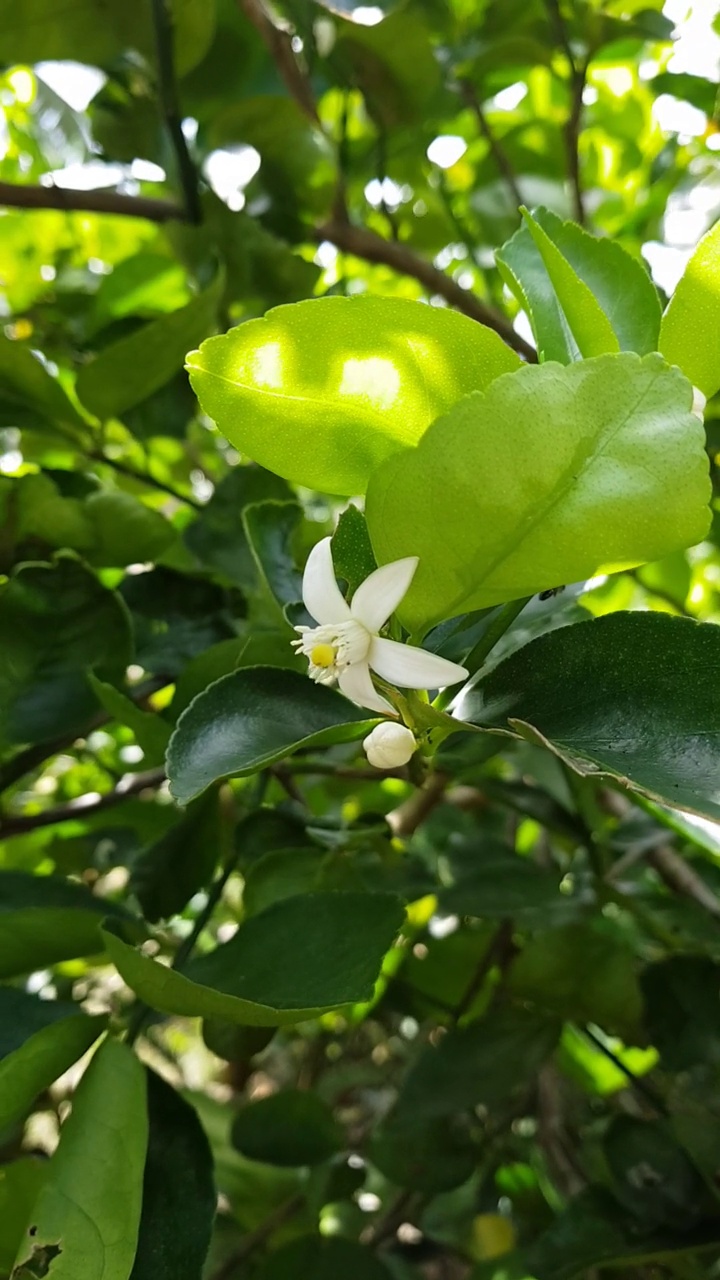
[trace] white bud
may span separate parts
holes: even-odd
[[[704,412],[707,401],[703,393],[697,388],[693,388],[694,394],[692,408],[691,412],[702,421],[704,421]]]
[[[404,765],[410,760],[417,746],[413,733],[406,726],[390,721],[383,721],[363,740],[363,747],[370,764],[379,769],[389,769]]]

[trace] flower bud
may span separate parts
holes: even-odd
[[[704,412],[707,401],[705,395],[697,388],[693,388],[694,394],[691,412],[702,421],[704,421]]]
[[[404,765],[410,760],[417,746],[413,733],[406,726],[390,721],[383,721],[363,740],[363,747],[370,764],[379,769],[389,769]]]

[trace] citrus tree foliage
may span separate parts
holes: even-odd
[[[313,0],[0,1],[0,838],[0,1280],[552,1280],[715,1275],[720,1267],[720,551],[716,511],[720,345],[719,122],[711,8],[644,0],[419,0],[362,8]]]

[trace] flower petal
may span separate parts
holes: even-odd
[[[352,616],[362,623],[372,633],[378,632],[403,599],[410,585],[418,564],[418,557],[407,557],[382,566],[373,572],[355,591],[351,604]]]
[[[379,712],[396,716],[396,712],[392,705],[375,690],[371,680],[369,668],[367,662],[360,662],[348,666],[341,670],[338,679],[338,684],[342,693],[357,705]]]
[[[373,670],[385,680],[401,688],[424,689],[437,689],[467,679],[468,671],[463,667],[422,649],[374,636],[371,646],[368,661]]]
[[[310,552],[304,573],[302,587],[303,601],[308,612],[319,625],[342,622],[351,618],[350,609],[336,582],[331,550],[331,537],[326,537],[318,542]]]

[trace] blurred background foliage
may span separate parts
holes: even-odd
[[[373,1003],[276,1031],[179,1018],[149,1021],[140,1056],[195,1106],[213,1154],[220,1207],[206,1263],[188,1251],[182,1276],[382,1280],[568,1280],[575,1275],[697,1279],[720,1274],[720,826],[649,802],[640,804],[576,777],[540,747],[492,738],[451,739],[443,749],[439,787],[420,803],[404,769],[384,778],[358,763],[355,746],[299,756],[264,773],[260,813],[255,778],[233,781],[181,812],[170,799],[161,762],[171,726],[198,691],[241,664],[296,666],[279,604],[297,597],[297,570],[340,506],[246,464],[199,412],[182,367],[186,352],[209,334],[307,296],[371,294],[416,299],[486,317],[522,350],[532,334],[495,267],[494,251],[519,227],[518,204],[541,204],[614,240],[647,265],[663,297],[670,295],[694,244],[720,214],[720,27],[714,3],[640,0],[418,0],[373,6],[286,0],[269,10],[256,0],[173,0],[169,11],[141,0],[0,0],[0,736],[0,974],[7,987],[120,1017],[133,997],[100,948],[98,914],[142,909],[165,956],[176,954],[207,902],[207,885],[222,866],[235,867],[199,944],[202,951],[275,902],[316,889],[392,889],[409,903],[409,925],[386,960]],[[504,639],[504,651],[567,621],[636,607],[713,622],[720,620],[718,522],[704,544],[668,560],[534,601]],[[9,1276],[22,1228],[78,1073],[75,1066],[33,1100],[29,1115],[0,1131],[0,1276]],[[243,508],[266,497],[293,502],[278,538],[250,542]],[[708,448],[716,480],[720,417],[709,404]],[[199,1193],[181,1215],[201,1235],[207,1214]],[[303,938],[290,939],[276,962],[291,968]]]

